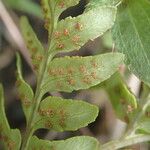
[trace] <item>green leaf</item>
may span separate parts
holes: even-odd
[[[98,114],[98,108],[95,106],[91,104],[87,103],[83,101],[77,101],[68,99],[64,99],[57,97],[48,97],[40,103],[38,114],[35,121],[34,126],[35,129],[44,128],[52,129],[58,131],[71,131],[76,130],[87,125],[95,120]]]
[[[145,134],[150,134],[150,118],[149,120],[142,122],[140,122],[136,128],[136,132],[138,133]]]
[[[50,9],[49,0],[41,0],[41,5],[43,12],[45,23],[44,27],[48,30],[49,34],[49,37],[51,32],[52,26],[53,22],[54,24],[53,18],[54,20],[54,16],[52,16],[52,14],[54,10],[51,8]]]
[[[45,93],[49,91],[59,91],[72,92],[73,90],[86,89],[99,83],[107,79],[113,74],[114,74],[122,63],[123,63],[124,55],[120,53],[110,53],[106,54],[94,56],[84,57],[71,57],[57,58],[53,60],[50,62],[47,70],[47,74],[45,75],[44,80],[42,87],[43,93]]]
[[[91,10],[77,17],[72,18],[70,17],[66,18],[66,19],[59,22],[56,29],[54,30],[53,35],[54,38],[52,39],[51,50],[50,52],[60,52],[77,50],[81,48],[88,40],[93,40],[98,37],[100,36],[109,29],[111,28],[114,23],[116,14],[116,7],[102,6],[104,7],[99,7]]]
[[[116,73],[109,79],[104,82],[101,86],[104,86],[109,96],[114,109],[118,117],[122,120],[128,123],[131,121],[133,111],[136,109],[137,109],[137,103],[136,98],[127,87],[125,83],[119,73]]]
[[[42,14],[40,6],[36,3],[30,0],[5,0],[8,5],[9,6],[13,8],[14,9],[15,9],[28,13],[36,16],[37,17],[42,18]]]
[[[31,56],[33,67],[37,73],[41,71],[41,69],[40,71],[42,65],[43,59],[45,55],[45,53],[42,45],[38,39],[35,33],[29,23],[27,18],[25,17],[21,17],[20,22],[21,29],[26,43],[27,47],[29,50]]]
[[[0,140],[4,145],[5,148],[11,150],[19,150],[21,143],[21,138],[20,131],[16,129],[10,129],[6,116],[4,108],[4,99],[3,88],[1,84],[0,85]]]
[[[30,114],[31,112],[32,104],[33,96],[34,96],[33,92],[31,88],[24,80],[22,76],[21,65],[21,60],[19,54],[17,54],[17,81],[16,83],[19,97],[21,100],[23,109],[26,117],[27,122],[28,124]]]
[[[140,79],[149,84],[150,84],[150,37],[150,12],[150,5],[148,1],[146,0],[132,0],[128,1],[124,1],[120,6],[119,9],[116,23],[113,29],[113,37],[114,39],[119,52],[123,52],[126,56],[126,60],[127,59],[126,63],[131,71],[137,75]]]
[[[54,29],[57,25],[58,19],[61,13],[68,8],[75,5],[79,3],[79,0],[42,0],[41,4],[42,4],[43,11],[45,20],[45,27],[49,32],[49,34],[51,34],[52,24],[54,24]]]
[[[99,6],[115,6],[122,0],[89,0],[89,2],[86,9],[89,9],[87,10],[95,8]]]
[[[39,139],[35,136],[34,135],[30,141],[29,150],[34,150],[32,149],[41,150],[41,149],[48,150],[99,150],[100,148],[99,143],[95,138],[86,136],[81,136],[75,137],[65,140],[58,141],[54,141],[50,142],[52,141],[41,140]]]

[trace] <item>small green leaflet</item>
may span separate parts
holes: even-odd
[[[39,108],[38,113],[34,122],[34,127],[33,127],[35,130],[40,128],[44,128],[51,129],[58,131],[71,131],[76,130],[87,125],[95,120],[98,114],[98,107],[95,106],[91,104],[87,103],[83,101],[77,101],[68,99],[64,99],[57,97],[48,97],[42,101]]]
[[[39,150],[43,149],[46,150],[98,150],[100,149],[100,145],[98,141],[95,138],[86,136],[80,136],[71,138],[66,140],[56,141],[48,141],[39,139],[35,136],[33,136],[30,141],[29,150],[33,150],[34,149]]]
[[[93,40],[98,37],[100,36],[109,29],[111,28],[114,23],[116,15],[116,7],[102,6],[104,7],[98,7],[95,9],[93,9],[77,17],[72,18],[70,17],[66,18],[66,19],[59,22],[56,29],[55,29],[53,33],[53,37],[51,47],[51,51],[58,52],[71,51],[80,49],[88,40]]]
[[[45,22],[45,27],[48,31],[50,36],[51,32],[51,30],[54,26],[54,29],[57,25],[58,19],[62,12],[68,8],[75,5],[79,3],[79,0],[41,0],[41,2],[43,10]],[[52,25],[53,24],[55,25]]]
[[[119,118],[120,119],[128,123],[131,121],[132,116],[132,112],[136,109],[137,109],[137,102],[135,96],[130,92],[122,78],[120,74],[119,73],[115,73],[112,77],[104,82],[101,86],[105,88],[105,89],[108,93],[110,99],[114,109],[116,113]]]
[[[149,1],[145,0],[128,0],[130,1],[125,1],[120,5],[117,18],[116,23],[113,29],[113,37],[114,39],[119,52],[123,52],[125,55],[127,59],[126,63],[129,67],[130,70],[137,75],[140,79],[144,81],[145,83],[150,85],[150,34],[150,5]]]
[[[19,54],[17,54],[17,81],[16,83],[19,97],[22,103],[22,105],[26,118],[27,122],[28,122],[31,111],[31,106],[33,98],[34,95],[32,90],[30,86],[25,82],[22,76],[21,67],[21,60]]]
[[[107,53],[109,54],[95,55],[97,56],[79,57],[71,57],[57,58],[51,61],[48,66],[47,73],[44,78],[43,84],[41,89],[42,89],[44,94],[49,91],[57,91],[72,92],[73,90],[86,89],[99,83],[107,79],[113,74],[115,73],[121,64],[123,64],[124,56],[123,54],[119,53]]]
[[[29,50],[32,61],[33,67],[34,69],[37,73],[41,71],[40,70],[42,63],[43,59],[45,55],[44,49],[42,45],[38,39],[35,33],[29,23],[27,18],[25,17],[21,17],[20,22],[21,29],[26,43],[28,50]]]
[[[6,116],[4,108],[4,99],[3,88],[1,84],[0,85],[0,142],[1,140],[4,145],[5,149],[12,150],[19,150],[21,143],[21,138],[20,131],[17,129],[10,129],[8,122],[6,118]]]

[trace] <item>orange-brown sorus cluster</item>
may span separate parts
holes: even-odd
[[[127,113],[132,113],[134,109],[131,105],[127,105]]]
[[[98,67],[98,63],[94,60],[93,61],[92,59],[91,64],[94,68],[97,68]]]
[[[83,25],[81,23],[77,22],[75,25],[75,29],[79,30],[80,32],[83,28]]]
[[[22,93],[20,93],[19,96],[19,98],[24,106],[29,107],[31,105],[31,101],[26,97],[27,96]]]
[[[4,141],[6,144],[8,149],[10,150],[14,150],[15,149],[15,145],[16,145],[14,141],[10,140],[8,136],[2,134],[1,130],[0,133],[0,141]]]
[[[65,122],[67,115],[66,113],[62,108],[59,112],[60,117],[59,124],[63,129],[66,125],[65,126]]]
[[[74,44],[78,45],[79,41],[80,41],[80,37],[76,35],[74,36],[73,36],[72,40]]]
[[[80,65],[79,67],[79,71],[84,74],[85,72],[86,74],[87,70],[85,66],[84,65]]]
[[[50,20],[51,20],[50,16],[50,12],[48,7],[47,6],[47,5],[44,0],[41,1],[41,7],[42,5],[44,15],[45,25],[44,24],[45,29],[49,30],[50,24]]]
[[[65,69],[61,68],[55,69],[51,69],[51,67],[48,71],[48,74],[51,76],[55,76],[66,75],[64,74],[68,75],[67,74],[73,75],[73,74],[75,70],[73,68],[69,67],[68,70],[67,68],[65,72]]]
[[[49,120],[45,122],[45,127],[48,128],[52,128],[53,126],[53,125],[50,120]]]
[[[38,47],[36,47],[32,39],[33,38],[31,34],[30,35],[29,31],[26,33],[27,37],[27,47],[30,51],[31,53],[31,57],[33,65],[33,69],[38,70],[39,68],[39,64],[43,59],[44,56],[42,54],[38,54]]]
[[[55,39],[59,40],[56,42],[57,46],[57,49],[64,49],[65,48],[65,44],[61,41],[61,37],[66,36],[70,37],[72,42],[74,43],[72,44],[78,45],[78,44],[80,41],[80,36],[79,35],[75,35],[72,37],[71,38],[70,31],[69,30],[65,28],[65,29],[62,30],[64,31],[55,31],[54,34]],[[83,29],[83,25],[81,23],[77,22],[76,24],[75,22],[74,28],[79,31],[81,31]]]
[[[61,0],[58,4],[58,5],[61,9],[65,8],[65,3],[62,1]]]
[[[39,109],[39,114],[43,116],[47,116],[52,117],[55,115],[55,111],[53,109],[49,108],[47,109],[43,110],[45,109]]]
[[[74,86],[76,83],[76,81],[70,77],[68,78],[70,79],[67,79],[68,84],[72,86]]]

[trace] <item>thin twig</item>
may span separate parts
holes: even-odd
[[[113,141],[105,144],[101,146],[101,150],[118,150],[118,149],[133,145],[139,143],[147,142],[150,141],[150,135],[137,135],[129,138],[125,138],[120,140]]]

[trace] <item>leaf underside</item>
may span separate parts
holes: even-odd
[[[76,130],[87,125],[95,120],[98,114],[98,108],[95,106],[91,104],[87,103],[83,101],[73,100],[68,99],[64,99],[57,97],[47,97],[47,98],[43,100],[40,104],[39,110],[37,116],[36,115],[36,120],[34,124],[34,128],[36,129],[41,128],[45,128],[52,129],[58,131],[67,131]]]
[[[93,40],[98,37],[102,35],[104,33],[109,29],[111,28],[114,23],[116,15],[116,7],[104,6],[102,6],[95,9],[90,10],[86,12],[79,16],[73,18],[71,17],[66,18],[65,20],[59,21],[55,29],[54,29],[52,42],[51,43],[50,52],[67,52],[80,49],[88,40]]]
[[[120,74],[119,73],[115,73],[112,77],[104,82],[101,86],[105,88],[108,93],[110,99],[114,109],[116,113],[118,118],[128,123],[133,119],[132,116],[132,112],[134,112],[137,108],[137,103],[136,98],[130,91],[127,87]]]
[[[47,70],[42,87],[43,93],[45,93],[49,91],[58,91],[71,92],[74,90],[86,89],[99,83],[107,79],[118,70],[119,66],[123,63],[124,57],[124,55],[120,53],[107,53],[109,54],[95,55],[97,56],[79,57],[71,57],[57,58],[51,61]]]
[[[21,69],[22,71],[21,64],[21,59],[18,53],[17,56],[17,80],[16,84],[18,92],[18,97],[21,101],[23,109],[24,112],[26,117],[26,118],[28,124],[30,114],[31,112],[31,107],[34,94],[31,87],[30,86],[30,85],[25,82],[22,76],[22,72]]]

